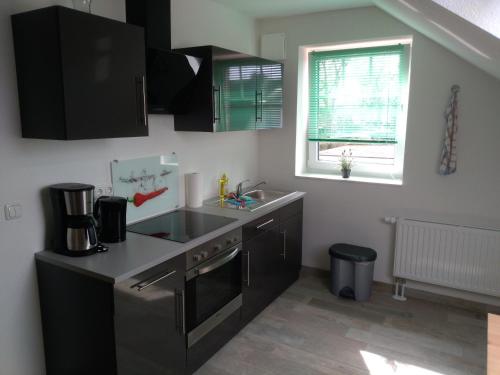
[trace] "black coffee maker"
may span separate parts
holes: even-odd
[[[126,240],[126,221],[127,201],[125,198],[112,196],[101,196],[96,202],[94,210],[94,215],[98,223],[98,236],[99,240],[105,243],[114,243],[121,242]]]
[[[102,249],[98,241],[96,229],[96,225],[93,214],[94,186],[85,184],[73,183],[63,183],[49,186],[49,190],[53,209],[55,241],[55,246],[54,250],[59,253],[72,256],[83,256],[92,254]]]

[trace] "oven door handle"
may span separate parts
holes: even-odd
[[[234,259],[240,251],[239,247],[237,247],[230,253],[229,254],[214,260],[214,261],[209,264],[204,266],[201,268],[199,268],[197,273],[198,275],[202,275],[210,272],[220,267]]]

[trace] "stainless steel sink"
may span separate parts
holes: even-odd
[[[244,210],[252,212],[269,205],[294,193],[292,192],[287,192],[268,190],[257,190],[252,190],[241,195],[252,199],[252,202],[249,202],[243,207],[231,204],[229,200],[225,200],[221,202],[219,199],[212,200],[205,202],[206,205],[239,210]]]
[[[273,191],[257,190],[253,190],[255,191],[250,191],[243,194],[243,196],[246,196],[251,198],[255,200],[267,201],[271,201],[282,198],[282,197],[287,195],[289,193]]]

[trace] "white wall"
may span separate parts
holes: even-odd
[[[199,45],[215,45],[238,51],[254,54],[256,50],[255,21],[251,18],[235,11],[219,3],[205,0],[171,0],[173,4],[172,25],[172,47],[176,48]],[[190,18],[185,18],[187,14]]]
[[[500,223],[500,177],[498,170],[500,151],[498,144],[500,137],[500,81],[488,75],[376,8],[361,8],[351,10],[328,12],[293,17],[261,20],[258,24],[258,33],[286,32],[287,56],[285,63],[285,129],[259,134],[259,172],[261,177],[271,179],[283,188],[307,191],[305,203],[303,264],[324,269],[329,268],[328,246],[334,243],[347,242],[371,247],[377,250],[379,255],[375,269],[375,280],[391,283],[393,255],[393,228],[381,221],[384,216],[424,211],[436,216],[446,215],[487,217]],[[298,178],[294,176],[298,46],[303,45],[391,37],[414,34],[413,54],[405,160],[404,185],[400,187],[341,181],[333,181]],[[447,104],[451,85],[457,83],[462,87],[459,97],[458,172],[450,177],[441,177],[436,173],[444,129],[443,113]]]
[[[64,181],[76,181],[98,184],[110,184],[109,162],[116,158],[120,159],[151,155],[174,151],[178,153],[181,164],[181,172],[200,171],[205,175],[205,196],[216,195],[216,176],[226,171],[233,183],[244,178],[255,178],[257,174],[257,135],[252,132],[233,134],[213,134],[177,133],[173,131],[173,120],[171,116],[150,116],[150,137],[144,138],[78,141],[67,142],[61,141],[28,140],[21,138],[11,30],[9,16],[14,13],[54,4],[57,0],[2,0],[0,4],[0,209],[8,202],[18,202],[23,205],[24,215],[21,220],[7,222],[0,214],[0,329],[0,375],[39,375],[44,373],[43,353],[33,253],[44,249],[44,225],[40,189],[47,185]],[[251,53],[255,52],[254,24],[252,20],[208,0],[173,0],[173,44],[177,47],[210,43]],[[94,13],[123,20],[125,12],[123,0],[94,1]]]

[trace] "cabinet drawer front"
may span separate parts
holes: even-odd
[[[302,213],[303,207],[303,199],[294,202],[280,209],[280,220],[282,221],[287,220],[287,219],[299,214]]]
[[[150,269],[114,286],[114,297],[115,315],[114,320],[117,370],[119,374],[145,374],[152,375],[184,373],[186,345],[185,338],[185,318],[184,275],[185,259],[182,255]]]
[[[135,292],[139,292],[156,283],[156,280],[174,271],[176,274],[172,274],[170,278],[177,280],[182,280],[182,282],[178,285],[182,288],[183,284],[183,278],[185,273],[186,261],[185,255],[183,254],[176,257],[151,268],[136,275],[118,284],[118,286],[132,288]]]
[[[278,225],[279,225],[279,210],[272,212],[261,217],[243,226],[243,240],[246,241]]]

